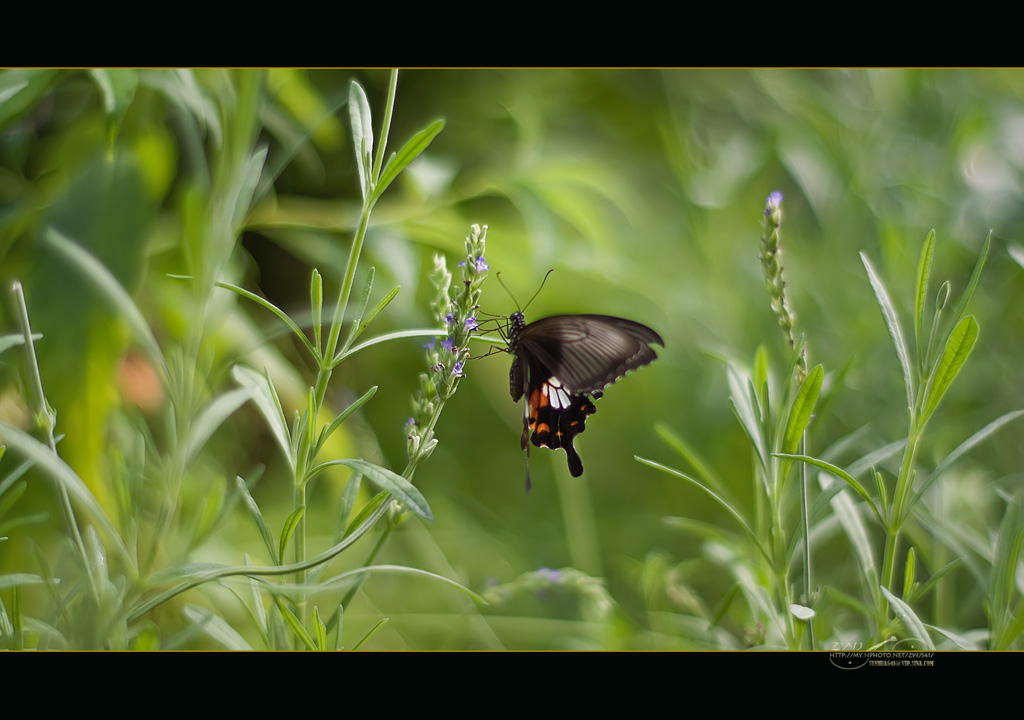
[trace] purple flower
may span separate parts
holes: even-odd
[[[466,319],[465,323],[465,327],[466,331],[473,331],[478,330],[479,326],[476,320],[475,316],[471,316]]]
[[[444,319],[444,323],[450,324],[454,321],[454,317],[452,313],[450,312],[449,312]]]
[[[454,342],[451,337],[446,337],[441,344],[442,349],[453,352],[455,351]]]
[[[475,267],[477,272],[484,272],[490,269],[489,265],[483,256],[474,259]],[[464,260],[458,264],[458,267],[465,267],[468,262]]]
[[[767,198],[764,213],[767,216],[780,205],[783,199],[783,194],[779,191],[773,191]]]
[[[451,375],[454,376],[461,377],[463,376],[463,372],[464,361],[459,359],[453,367]]]
[[[436,342],[436,338],[432,338],[431,341],[423,345],[423,348],[429,350],[433,350],[435,346]]]

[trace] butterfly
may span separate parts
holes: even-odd
[[[662,338],[651,328],[630,320],[603,315],[581,314],[552,316],[526,324],[523,312],[515,312],[509,318],[508,351],[513,357],[510,373],[510,395],[515,402],[524,397],[524,426],[520,447],[529,454],[528,437],[534,446],[565,450],[571,475],[578,478],[583,472],[582,460],[574,447],[574,438],[584,431],[586,419],[597,411],[594,402],[602,396],[602,390],[631,371],[653,362],[657,356],[650,344],[664,345]]]

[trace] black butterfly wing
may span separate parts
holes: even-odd
[[[546,374],[550,377],[556,377],[570,395],[597,392],[618,380],[630,371],[651,363],[657,356],[650,343],[664,345],[662,338],[654,331],[646,326],[626,319],[602,315],[561,315],[541,319],[521,328],[513,343],[516,357],[513,366],[514,371],[521,372],[525,364],[530,378]],[[520,376],[518,387],[511,387],[513,399],[518,399],[528,387],[527,378]]]
[[[582,462],[573,444],[575,436],[584,431],[586,418],[596,412],[592,398],[600,398],[600,391],[629,372],[652,362],[657,357],[649,343],[665,344],[657,333],[644,325],[620,318],[600,315],[567,315],[548,317],[526,325],[521,314],[516,312],[511,319],[510,344],[513,360],[510,376],[510,391],[514,401],[526,395],[524,411],[524,429],[520,444],[526,451],[528,435],[534,446],[565,450],[571,475],[578,478],[583,472]]]

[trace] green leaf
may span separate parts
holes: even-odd
[[[352,132],[362,196],[365,202],[369,192],[373,187],[373,182],[371,178],[373,135],[371,111],[364,91],[356,81],[351,82],[349,96],[349,110]]]
[[[996,535],[989,581],[988,603],[990,607],[991,650],[1007,650],[1017,635],[1012,631],[1008,632],[1014,625],[1012,598],[1017,587],[1015,579],[1018,571],[1024,539],[1024,528],[1021,524],[1022,513],[1021,506],[1024,491],[1018,490],[1015,499],[1008,503]]]
[[[20,334],[13,334],[0,337],[0,353],[2,353],[9,349],[24,344],[25,340],[24,336]],[[42,339],[43,335],[35,332],[32,337],[33,341],[37,341]]]
[[[385,296],[359,323],[353,335],[353,339],[358,337],[369,325],[376,317],[400,292],[400,286],[397,286]]]
[[[921,648],[913,648],[929,651],[935,651],[934,646],[924,625],[911,608],[905,602],[898,598],[885,588],[881,587],[882,592],[889,602],[895,614],[903,624],[909,639],[916,640],[921,644]]]
[[[253,400],[266,421],[269,429],[283,451],[291,466],[295,468],[295,458],[293,454],[289,429],[280,401],[269,375],[262,375],[251,369],[241,365],[235,365],[232,369],[232,375],[239,384],[248,389]]]
[[[18,68],[6,70],[0,74],[0,130],[4,130],[8,124],[26,114],[44,98],[58,78],[62,70]]]
[[[241,387],[224,393],[207,404],[196,416],[190,425],[185,445],[185,455],[184,460],[186,465],[191,463],[201,449],[220,425],[254,394],[251,388]]]
[[[875,294],[893,345],[897,355],[906,391],[908,412],[913,412],[914,404],[914,392],[911,368],[908,351],[905,343],[896,312],[883,283],[875,271],[866,255],[862,251],[860,255]]]
[[[183,614],[192,624],[201,629],[209,637],[227,650],[236,651],[249,651],[253,649],[244,639],[226,620],[204,607],[190,604],[186,604],[183,609]]]
[[[383,618],[374,625],[352,648],[353,651],[357,650],[375,634],[389,619],[387,618]]]
[[[313,621],[316,633],[316,643],[319,650],[323,651],[327,650],[326,626],[320,615],[318,606],[314,606],[313,611]]]
[[[810,456],[778,453],[773,453],[774,456],[795,460],[811,464],[819,467],[825,470],[843,480],[855,490],[870,506],[875,513],[881,523],[884,524],[882,517],[872,498],[858,481],[841,468],[825,461]]]
[[[301,624],[298,619],[288,608],[280,598],[275,597],[275,603],[282,616],[296,637],[298,637],[309,650],[317,650],[317,646],[313,639]]]
[[[321,355],[318,349],[314,347],[300,327],[283,311],[267,300],[241,287],[228,283],[217,281],[216,286],[231,291],[260,305],[271,312],[284,322],[291,329],[293,333],[307,348],[313,356],[319,362]]]
[[[371,339],[336,355],[332,363],[333,368],[348,358],[365,349],[374,345],[392,340],[413,337],[434,337],[446,335],[447,329],[419,329],[415,330],[398,331],[379,336]]]
[[[107,268],[98,260],[80,246],[50,227],[45,234],[46,242],[88,282],[116,310],[126,319],[136,339],[152,364],[160,372],[162,381],[166,379],[168,375],[162,352],[145,318],[129,294]]]
[[[990,229],[982,248],[967,287],[957,306],[954,317],[959,322],[963,316],[970,301],[980,281],[981,274],[987,258],[991,246],[992,232]]]
[[[314,336],[315,357],[321,357],[322,347],[322,316],[323,294],[323,278],[315,267],[311,273],[310,288],[310,296],[312,319],[312,324]]]
[[[40,576],[32,574],[20,573],[11,573],[13,574],[0,575],[0,588],[4,589],[19,586],[41,584],[45,580]]]
[[[929,418],[956,377],[977,341],[979,330],[977,322],[973,316],[967,316],[960,321],[949,337],[940,362],[929,381],[927,397],[923,417],[925,421]]]
[[[758,537],[738,512],[723,499],[696,479],[667,466],[645,458],[634,456],[637,461],[648,466],[687,481],[707,494],[733,517],[746,532],[768,561],[771,562],[771,557]]]
[[[726,363],[727,379],[730,390],[730,398],[734,411],[749,439],[762,468],[767,468],[767,455],[766,446],[762,433],[762,425],[756,413],[754,403],[750,391],[751,387],[740,372],[730,363]]]
[[[915,562],[916,556],[913,546],[908,548],[905,566],[904,575],[904,583],[903,596],[908,598],[912,596],[912,592],[914,583],[915,571]]]
[[[917,281],[915,296],[915,342],[920,362],[924,362],[925,356],[923,341],[923,314],[933,254],[935,233],[933,228],[928,234],[922,247],[918,268]]]
[[[820,364],[814,367],[803,381],[794,400],[786,427],[784,436],[783,451],[791,454],[797,451],[800,439],[808,425],[820,392],[823,378],[823,370]]]
[[[245,481],[240,476],[236,476],[236,485],[245,505],[249,510],[255,521],[258,529],[267,549],[272,562],[277,565],[281,562],[280,558],[276,553],[276,548],[274,544],[271,531],[269,526],[266,522],[258,505],[250,493]]]
[[[323,445],[342,423],[346,420],[357,410],[365,404],[374,396],[378,389],[378,386],[373,386],[362,396],[354,402],[332,421],[329,425],[325,427],[319,438],[313,456],[317,455],[322,448]]]
[[[988,424],[961,444],[942,460],[922,486],[917,496],[920,496],[928,486],[944,473],[951,465],[981,442],[1010,422],[1024,415],[1024,410],[1017,410],[1006,414]]]
[[[360,322],[363,317],[371,295],[375,276],[375,268],[371,267],[368,272],[361,299],[355,314],[356,318],[353,322],[350,332],[342,348],[342,352],[351,346],[357,335]]]
[[[388,500],[389,496],[388,492],[380,492],[369,501],[349,524],[344,533],[344,538],[348,540],[358,533],[359,534],[365,533],[372,524],[371,520],[383,504]],[[352,480],[350,480],[350,486],[354,481],[358,484],[361,479],[360,475],[354,474]]]
[[[403,169],[407,166],[427,148],[433,140],[443,129],[446,121],[438,119],[416,134],[396,153],[391,155],[382,172],[374,191],[374,202],[378,199]]]
[[[101,505],[91,491],[76,473],[59,457],[45,445],[26,433],[14,427],[0,424],[0,440],[27,457],[40,469],[65,487],[71,497],[90,513],[118,552],[121,560],[130,567],[134,567],[134,554],[129,552],[122,538],[110,521]]]
[[[301,505],[290,514],[286,520],[282,530],[282,535],[280,540],[279,557],[284,558],[287,545],[296,528],[304,515],[305,509],[305,505]]]
[[[341,465],[349,467],[358,472],[382,489],[392,494],[404,507],[425,520],[432,520],[433,516],[428,504],[418,489],[406,479],[392,471],[370,462],[359,459],[340,459],[327,462],[317,466],[309,473],[311,477],[328,466]]]

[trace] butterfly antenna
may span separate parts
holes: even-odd
[[[499,270],[496,274],[497,280],[509,295],[513,301],[517,308],[521,313],[520,307],[514,295],[505,284],[501,278],[501,274]]]
[[[525,312],[525,311],[533,301],[540,293],[544,286],[550,274],[554,272],[554,268],[551,268],[545,275],[538,289],[524,308],[521,312]]]

